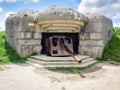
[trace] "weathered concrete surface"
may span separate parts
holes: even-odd
[[[70,56],[68,57],[54,57],[43,55],[35,55],[33,56],[32,56],[28,58],[27,57],[27,62],[31,64],[32,65],[36,63],[40,65],[42,66],[40,67],[86,67],[93,64],[97,63],[98,61],[93,58],[90,58],[90,56],[80,55],[76,55],[77,59],[78,57],[80,61],[81,59],[81,63],[79,63],[75,60],[74,59],[74,58]]]
[[[112,37],[113,27],[112,20],[103,15],[99,14],[93,14],[89,13],[83,14],[70,8],[59,8],[55,7],[57,8],[51,8],[42,12],[25,11],[16,13],[17,14],[11,15],[9,16],[6,21],[6,39],[9,44],[15,49],[20,56],[25,57],[30,55],[34,53],[40,53],[42,49],[42,44],[41,46],[42,38],[42,33],[78,33],[79,35],[79,51],[78,49],[79,54],[88,55],[92,57],[101,57],[103,50],[105,46],[111,38]]]
[[[71,73],[68,71],[57,71],[55,72],[44,69],[40,69],[37,65],[35,69],[34,67],[29,65],[30,64],[21,64],[17,65],[13,64],[14,65],[9,65],[1,66],[4,68],[3,72],[0,68],[0,90],[120,90],[120,66],[116,66],[103,64],[98,64],[98,65],[86,70],[82,71],[81,71],[83,75],[82,74],[82,78],[80,75]]]
[[[13,47],[11,48],[14,48],[20,56],[24,57],[29,55],[35,52],[36,52],[36,53],[41,51],[41,47],[38,48],[40,49],[35,49],[35,47],[40,46],[41,42],[41,33],[37,32],[36,33],[36,28],[35,26],[31,27],[28,26],[29,23],[33,23],[34,22],[34,18],[38,15],[38,12],[26,11],[22,11],[24,12],[19,12],[13,15],[11,15],[7,18],[6,23],[6,39],[8,43]]]
[[[79,50],[80,54],[87,55],[88,55],[92,57],[100,57],[102,56],[103,50],[105,46],[111,38],[113,33],[113,25],[111,19],[110,19],[107,17],[106,16],[95,13],[93,14],[89,13],[85,13],[87,14],[83,14],[88,17],[88,22],[85,27],[84,29],[83,27],[83,32],[81,32],[80,39]]]
[[[87,22],[87,17],[77,11],[74,10],[69,8],[52,8],[47,10],[46,10],[40,13],[41,12],[37,12],[27,11],[19,12],[15,14],[9,16],[6,21],[6,39],[9,44],[15,49],[20,56],[25,57],[30,55],[34,53],[40,53],[42,48],[41,43],[42,33],[45,32],[49,32],[56,33],[54,32],[65,33],[79,33],[81,28],[84,26],[84,22]],[[37,47],[37,49],[34,48]]]

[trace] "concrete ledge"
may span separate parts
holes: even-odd
[[[42,67],[85,67],[89,65],[93,64],[97,62],[97,61],[93,59],[95,58],[91,58],[88,56],[80,55],[76,55],[79,56],[79,57],[82,61],[82,63],[78,63],[71,57],[63,57],[65,58],[60,57],[53,57],[42,55],[38,55],[40,56],[33,56],[29,58],[27,58],[27,62],[31,64],[38,64]],[[62,58],[63,60],[60,59]]]
[[[35,56],[31,56],[31,58],[44,61],[58,61],[56,62],[61,61],[75,61],[71,56],[63,57],[56,57],[43,55],[33,55]],[[91,56],[81,55],[76,55],[80,60],[89,58]]]

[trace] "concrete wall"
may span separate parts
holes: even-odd
[[[25,57],[30,55],[34,53],[36,53],[40,54],[42,48],[41,44],[42,34],[44,28],[41,28],[43,24],[42,23],[42,17],[44,17],[44,21],[50,19],[50,21],[48,21],[53,23],[50,18],[47,17],[48,12],[47,13],[42,13],[27,11],[23,11],[25,12],[20,12],[16,14],[12,15],[9,16],[6,21],[6,39],[9,44],[15,49],[20,56]],[[71,10],[67,9],[67,14],[65,12],[64,9],[58,10],[59,14],[58,12],[52,9],[52,11],[50,11],[50,13],[55,14],[57,18],[56,17],[55,20],[58,18],[59,19],[60,19],[59,16],[66,22],[65,19],[64,14],[66,15],[68,14],[69,15],[70,13],[69,21],[71,17],[72,22],[73,21],[78,20],[76,21],[81,22],[81,20],[83,24],[81,24],[82,23],[74,25],[74,21],[73,24],[69,22],[70,23],[68,26],[71,24],[75,26],[73,27],[80,27],[80,31],[76,29],[79,34],[80,32],[79,41],[79,54],[88,55],[92,57],[101,57],[103,50],[108,41],[111,39],[112,35],[113,28],[112,21],[108,18],[102,15],[98,14],[85,14],[81,16],[81,15],[82,14],[78,15],[74,11],[73,16]],[[59,26],[65,23],[62,23],[58,22]],[[62,11],[64,12],[62,15],[64,16],[61,16],[60,16]],[[86,22],[86,24],[83,29],[84,22]],[[67,28],[66,31],[64,30],[66,33],[68,30]],[[60,29],[55,31],[59,31],[60,33]],[[54,23],[53,26],[57,24],[55,23]],[[81,26],[77,26],[80,25],[80,24],[83,25]],[[28,25],[31,24],[33,25]],[[45,16],[43,15],[45,14]],[[42,16],[40,16],[41,14]],[[74,19],[73,17],[74,15]],[[46,16],[47,18],[46,20]],[[40,21],[39,19],[40,17]],[[66,25],[68,24],[64,24]],[[64,20],[63,18],[64,17]],[[81,29],[82,28],[82,31]]]
[[[12,15],[9,16],[6,21],[6,39],[8,43],[13,47],[11,48],[14,48],[20,56],[25,57],[31,54],[35,53],[39,53],[41,50],[40,43],[41,45],[41,37],[42,39],[41,33],[37,32],[36,30],[36,26],[29,27],[31,26],[27,25],[30,23],[34,23],[34,19],[38,13],[36,12],[24,11],[26,12],[20,12],[16,14]]]
[[[102,15],[98,14],[88,14],[90,13],[84,15],[88,17],[88,22],[84,28],[83,29],[80,35],[80,40],[79,53],[84,55],[88,55],[92,57],[101,57],[103,52],[103,50],[108,41],[111,39],[113,31],[113,28],[112,21],[108,18]]]

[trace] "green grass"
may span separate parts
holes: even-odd
[[[95,62],[95,63],[88,65],[84,67],[46,67],[46,69],[54,71],[55,71],[59,70],[57,71],[62,70],[68,70],[72,72],[74,71],[72,70],[81,70],[88,69],[95,65],[96,64],[100,62]]]
[[[24,63],[25,62],[25,58],[20,57],[15,51],[15,50],[12,49],[10,45],[6,42],[5,37],[5,32],[3,31],[1,32],[0,33],[0,64],[4,64],[13,63]]]
[[[103,52],[102,58],[100,58],[100,60],[107,61],[111,61],[120,62],[120,28],[115,28],[112,38],[108,43],[105,48]]]

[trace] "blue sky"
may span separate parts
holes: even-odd
[[[120,0],[0,0],[0,30],[5,30],[5,21],[7,17],[8,17],[10,13],[15,13],[20,11],[29,10],[38,11],[42,11],[51,7],[55,7],[53,6],[59,7],[63,7],[74,8],[72,9],[77,10],[84,13],[87,12],[100,13],[105,15],[106,16],[107,16],[113,20],[114,26],[116,26],[120,27]]]

